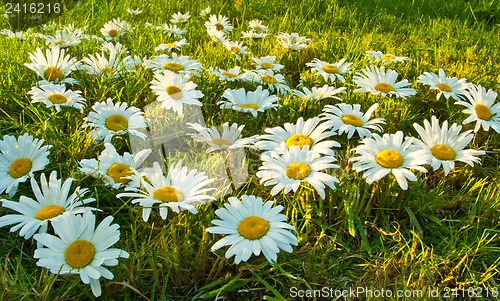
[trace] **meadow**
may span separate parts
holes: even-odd
[[[156,102],[157,97],[150,87],[154,76],[151,69],[141,68],[118,77],[90,74],[84,70],[73,71],[71,76],[80,82],[71,89],[81,91],[86,104],[83,109],[46,107],[43,103],[32,103],[28,93],[41,78],[25,65],[37,48],[48,49],[46,42],[34,33],[50,34],[69,24],[85,29],[83,33],[103,37],[100,31],[104,24],[116,18],[126,21],[133,29],[117,39],[132,55],[151,60],[161,53],[154,48],[177,39],[154,27],[169,23],[174,12],[191,13],[188,22],[177,25],[185,30],[186,44],[176,52],[199,62],[204,69],[191,79],[203,94],[201,110],[207,126],[222,126],[224,122],[243,124],[242,138],[265,134],[266,129],[319,116],[325,106],[341,103],[360,104],[364,112],[375,103],[379,104],[372,117],[385,119],[381,134],[402,131],[405,136],[420,137],[412,124],[420,124],[434,116],[462,126],[462,131],[474,130],[475,123],[461,124],[469,115],[451,98],[436,98],[436,91],[416,81],[421,74],[443,68],[446,74],[500,92],[500,3],[496,0],[424,0],[420,1],[378,0],[305,0],[301,1],[237,0],[214,2],[190,1],[85,0],[53,17],[55,28],[45,29],[34,19],[21,30],[32,32],[24,40],[0,35],[0,139],[5,135],[20,136],[26,133],[51,145],[49,163],[33,177],[56,171],[60,179],[74,178],[73,186],[90,189],[84,197],[96,199],[88,205],[101,209],[96,214],[98,222],[111,215],[120,227],[120,239],[113,246],[130,254],[109,268],[115,278],[100,280],[103,300],[258,300],[321,299],[294,293],[330,288],[340,290],[362,288],[395,292],[421,290],[426,294],[439,288],[438,300],[465,300],[474,295],[487,300],[498,300],[500,277],[500,134],[493,129],[476,131],[468,148],[486,152],[474,166],[459,162],[448,174],[425,165],[427,172],[415,172],[418,181],[408,181],[408,189],[402,189],[392,174],[370,184],[353,167],[354,150],[362,141],[356,132],[349,140],[345,134],[329,137],[341,145],[332,149],[339,167],[325,172],[339,179],[335,189],[327,188],[323,199],[312,185],[304,184],[296,192],[271,194],[271,187],[263,185],[257,173],[262,164],[261,151],[247,147],[248,177],[241,187],[211,202],[197,206],[197,215],[187,211],[171,212],[163,219],[154,207],[147,222],[143,218],[142,207],[131,202],[133,198],[117,195],[124,192],[80,171],[80,161],[98,157],[105,148],[104,142],[95,140],[83,126],[93,104],[110,98],[141,109]],[[224,236],[207,232],[212,220],[219,218],[214,212],[228,202],[228,198],[253,195],[282,206],[288,223],[294,227],[298,244],[291,253],[281,251],[273,265],[262,254],[236,264],[234,257],[225,258],[226,247],[212,251],[211,247]],[[3,300],[93,300],[94,294],[78,275],[59,275],[36,265],[37,242],[9,231],[10,226],[0,228],[0,295]],[[228,69],[237,66],[247,70],[256,69],[252,58],[276,55],[276,62],[285,66],[280,72],[290,88],[331,86],[346,89],[334,98],[306,100],[292,93],[273,92],[278,98],[278,108],[252,114],[219,108],[225,89],[256,90],[255,83],[223,81],[209,72],[210,68]],[[407,79],[417,94],[404,98],[353,92],[358,88],[352,77],[367,66],[383,66],[365,54],[372,50],[407,57],[412,61],[388,63],[385,67],[399,72],[398,80]],[[233,53],[211,39],[204,24],[212,13],[225,15],[234,28],[227,36],[233,41],[242,41],[248,53]],[[339,80],[328,83],[306,66],[316,58],[330,63],[344,59],[352,64],[344,82]],[[80,45],[66,48],[66,53],[79,60],[102,51],[99,39],[83,39]],[[295,32],[310,39],[307,48],[296,51],[282,47],[277,41],[278,34]],[[260,39],[242,38],[241,32],[249,29],[248,22],[256,18],[267,26],[268,37]],[[114,136],[111,142],[120,154],[133,151],[128,135]],[[2,192],[0,199],[18,201],[21,196],[34,197],[28,180],[22,183],[14,197]],[[12,29],[13,20],[0,17],[0,29]],[[381,299],[365,295],[342,297],[338,300]],[[15,213],[4,206],[0,210],[0,217]],[[415,300],[410,296],[393,296],[393,300]],[[127,8],[143,10],[139,15],[128,13]],[[208,5],[211,13],[199,16]]]

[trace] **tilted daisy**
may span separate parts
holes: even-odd
[[[288,94],[291,90],[282,74],[275,73],[271,70],[259,69],[252,72],[254,74],[253,81],[267,86],[271,92],[278,91],[283,95]]]
[[[50,84],[46,85],[42,85],[39,87],[34,87],[26,94],[31,95],[32,103],[42,102],[48,107],[54,107],[58,113],[61,109],[61,107],[72,107],[78,109],[82,113],[86,105],[86,100],[80,95],[81,91],[78,90],[74,91],[67,89],[64,84]]]
[[[277,109],[277,103],[276,103],[278,99],[276,95],[269,95],[269,90],[261,88],[263,87],[259,85],[255,91],[246,91],[242,88],[236,90],[232,89],[226,89],[221,97],[227,99],[227,101],[222,100],[217,103],[221,109],[231,108],[238,111],[243,112],[247,112],[251,113],[255,118],[258,112],[263,112],[268,109]]]
[[[302,183],[307,182],[315,189],[323,200],[325,197],[325,185],[334,190],[336,189],[335,183],[340,183],[338,179],[328,174],[320,171],[333,168],[339,168],[339,166],[332,163],[337,160],[332,156],[320,156],[315,152],[311,152],[308,145],[304,145],[302,148],[298,146],[287,146],[285,142],[282,142],[279,148],[279,153],[274,151],[263,153],[261,157],[262,165],[256,175],[261,179],[260,183],[266,186],[274,186],[271,191],[271,195],[275,195],[282,191],[287,194],[291,191],[296,192]]]
[[[157,30],[160,30],[169,37],[183,38],[184,34],[185,36],[186,30],[184,29],[178,28],[177,25],[174,24],[174,25],[166,23],[162,25],[156,27]]]
[[[195,141],[207,143],[211,146],[205,151],[208,153],[219,150],[229,150],[241,148],[248,146],[253,142],[253,138],[241,138],[241,132],[245,125],[238,126],[235,122],[230,127],[228,121],[222,125],[222,135],[218,128],[214,126],[207,128],[197,123],[187,123],[188,126],[198,132],[194,134],[187,134],[191,136]]]
[[[311,42],[311,39],[301,36],[297,33],[279,33],[277,37],[277,40],[280,45],[284,47],[295,51],[302,50],[308,47],[310,42]]]
[[[172,15],[172,19],[169,21],[172,23],[185,23],[189,21],[190,16],[189,12],[185,13],[177,12]]]
[[[240,66],[236,66],[227,70],[216,68],[208,70],[211,74],[213,74],[219,78],[219,80],[224,81],[230,81],[230,82],[234,81],[238,81],[242,79],[241,74],[241,68]]]
[[[414,144],[420,148],[426,150],[426,158],[429,164],[436,170],[442,166],[446,176],[455,166],[455,161],[461,161],[474,167],[474,163],[480,164],[480,158],[475,156],[485,155],[485,152],[471,149],[464,149],[474,137],[471,130],[461,133],[462,127],[454,123],[448,129],[448,121],[444,121],[442,127],[439,124],[439,120],[433,115],[430,124],[428,120],[424,120],[424,128],[416,123],[412,124],[419,134],[423,141],[415,139]]]
[[[244,44],[241,42],[235,42],[228,40],[226,40],[222,42],[222,43],[227,50],[228,50],[236,56],[236,58],[240,59],[241,58],[240,55],[249,53],[247,51],[247,47],[242,45]]]
[[[116,266],[118,263],[118,258],[128,258],[129,254],[123,250],[110,247],[120,240],[119,224],[110,225],[114,218],[108,215],[96,228],[96,219],[94,214],[89,210],[85,210],[83,215],[65,214],[51,223],[57,236],[46,233],[38,234],[34,236],[38,243],[46,247],[35,249],[34,258],[38,259],[37,266],[49,269],[51,273],[59,275],[64,274],[78,274],[84,284],[89,284],[94,295],[97,297],[102,294],[99,278],[103,277],[110,280],[115,276],[104,266]]]
[[[144,60],[146,59],[135,55],[133,56],[129,55],[122,60],[123,67],[125,67],[126,71],[127,71],[131,73],[136,73],[144,68]]]
[[[128,107],[128,103],[113,103],[113,99],[109,98],[104,102],[98,102],[93,105],[92,110],[84,120],[87,122],[81,127],[85,128],[89,127],[92,128],[91,135],[99,141],[110,142],[114,136],[129,134],[145,139],[146,135],[138,130],[141,129],[145,129],[147,125],[143,113],[137,107]]]
[[[391,172],[394,175],[400,187],[404,190],[408,189],[407,179],[411,181],[417,181],[417,178],[410,169],[418,170],[424,172],[428,172],[422,165],[427,164],[425,150],[417,150],[412,146],[413,138],[407,137],[403,143],[404,134],[400,131],[394,134],[384,134],[382,137],[374,132],[371,137],[363,139],[360,145],[353,149],[358,156],[350,159],[349,162],[354,162],[353,169],[358,172],[363,172],[363,177],[369,185],[381,179]]]
[[[90,54],[86,57],[82,59],[82,63],[80,69],[84,70],[88,73],[93,75],[97,75],[101,76],[106,75],[114,77],[119,77],[125,74],[125,71],[123,67],[123,56],[127,54],[128,51],[124,48],[122,44],[118,43],[114,44],[110,43],[104,43],[102,53],[95,53],[95,55]]]
[[[305,65],[314,69],[317,73],[319,75],[323,77],[326,82],[332,82],[338,79],[343,82],[345,82],[343,75],[350,72],[350,67],[353,63],[348,63],[344,58],[339,61],[334,63],[330,63],[322,61],[316,58],[311,62]]]
[[[256,39],[267,38],[268,36],[268,34],[263,32],[259,32],[252,30],[248,30],[250,31],[242,31],[242,38],[247,39],[245,38]]]
[[[152,168],[146,169],[142,174],[147,180],[141,177],[141,190],[134,192],[119,193],[116,197],[131,197],[133,204],[139,203],[143,208],[142,216],[144,221],[148,220],[153,206],[159,203],[159,211],[162,219],[166,219],[168,212],[168,208],[177,213],[183,210],[187,210],[195,215],[197,212],[195,206],[207,203],[216,199],[206,193],[214,189],[205,187],[214,181],[208,178],[204,172],[199,173],[197,169],[189,170],[184,166],[182,166],[182,161],[178,161],[177,164],[172,164],[169,169],[165,177],[159,163],[155,162]]]
[[[208,6],[207,7],[201,10],[199,15],[202,17],[206,16],[207,15],[211,12],[211,8],[212,7]]]
[[[267,31],[269,27],[264,25],[261,20],[254,19],[254,20],[249,21],[249,26],[251,30],[247,32],[242,32],[243,38],[255,38],[253,39],[260,38],[264,38],[268,37]]]
[[[83,38],[83,29],[78,28],[72,31],[64,29],[65,30],[57,30],[54,36],[50,35],[39,35],[39,37],[44,38],[51,47],[56,47],[63,48],[72,47],[76,46],[80,44]]]
[[[95,198],[82,198],[89,191],[86,188],[82,189],[76,188],[70,195],[71,184],[74,179],[69,178],[63,183],[61,179],[57,179],[57,172],[53,171],[50,175],[48,181],[43,173],[40,178],[40,187],[34,178],[31,178],[31,186],[36,200],[22,195],[18,201],[0,200],[4,208],[11,209],[21,214],[10,214],[0,217],[0,227],[15,225],[10,231],[14,232],[20,229],[19,235],[27,239],[31,238],[38,229],[40,234],[47,232],[48,224],[60,216],[65,212],[78,213],[82,213],[84,205],[95,201]]]
[[[226,246],[230,246],[226,252],[224,257],[228,258],[235,256],[235,263],[246,262],[252,254],[258,256],[261,252],[271,264],[277,261],[277,254],[282,250],[289,253],[293,252],[292,246],[298,246],[297,238],[291,231],[295,231],[294,227],[285,222],[288,218],[279,212],[283,211],[283,206],[279,205],[273,208],[273,201],[263,202],[262,198],[251,195],[242,195],[240,200],[235,197],[229,197],[229,204],[225,203],[223,208],[218,209],[214,212],[220,219],[215,219],[211,222],[214,226],[207,228],[207,232],[215,234],[225,234],[228,235],[218,241],[212,246],[211,250],[214,251]]]
[[[300,117],[295,124],[289,123],[285,123],[283,127],[279,126],[272,128],[266,128],[265,132],[269,134],[260,135],[254,145],[258,150],[267,151],[281,152],[281,144],[284,142],[287,147],[291,147],[296,146],[302,148],[308,145],[308,150],[315,154],[334,155],[333,147],[341,147],[338,142],[331,140],[325,140],[325,139],[334,135],[334,132],[329,131],[329,126],[324,123],[320,123],[320,118],[316,117],[304,121],[302,117]]]
[[[6,192],[12,197],[17,191],[19,183],[25,182],[29,177],[33,177],[33,173],[44,169],[49,163],[48,154],[49,156],[49,149],[53,146],[42,146],[45,140],[35,138],[27,134],[17,137],[6,135],[0,141],[0,193]]]
[[[205,27],[208,29],[214,28],[218,31],[221,31],[225,33],[231,32],[233,29],[233,27],[226,16],[218,15],[211,15],[210,17],[209,15],[209,20],[205,22]]]
[[[168,43],[163,43],[159,45],[155,48],[155,51],[162,51],[171,52],[175,50],[176,51],[180,51],[182,47],[183,46],[188,44],[185,38],[180,40]]]
[[[468,88],[466,95],[468,102],[461,100],[454,103],[468,107],[462,112],[472,115],[463,121],[463,124],[467,124],[476,121],[474,132],[478,132],[481,127],[486,131],[488,131],[490,127],[498,133],[500,133],[500,102],[494,103],[497,97],[497,93],[490,89],[488,91],[480,85],[476,86],[471,84]]]
[[[65,54],[65,50],[58,47],[53,47],[46,50],[44,54],[40,48],[37,48],[35,52],[29,54],[31,62],[23,64],[28,68],[36,72],[43,80],[38,83],[39,85],[53,83],[76,84],[78,83],[78,81],[68,76],[72,71],[78,69],[78,63],[75,58],[71,58],[69,54]]]
[[[379,69],[373,65],[362,70],[362,72],[357,72],[353,78],[353,81],[360,87],[353,92],[356,93],[369,92],[372,94],[377,95],[379,94],[383,96],[392,96],[404,98],[411,96],[416,95],[416,90],[412,88],[404,88],[412,85],[405,79],[399,82],[396,82],[398,75],[396,71],[389,69],[386,71],[384,65]]]
[[[189,105],[202,106],[202,103],[198,100],[204,96],[204,94],[198,90],[196,90],[197,84],[196,84],[189,80],[189,75],[182,76],[168,70],[162,73],[155,71],[154,78],[151,82],[150,88],[154,91],[157,96],[157,101],[161,102],[162,108],[171,109],[181,115],[183,114],[183,104]]]
[[[268,28],[268,26],[265,26],[262,22],[261,20],[255,19],[250,21],[249,22],[249,27],[253,30],[257,32],[267,32]]]
[[[114,40],[126,34],[133,29],[132,28],[126,21],[119,19],[121,18],[117,18],[104,24],[102,29],[100,31],[101,33],[107,41]]]
[[[266,56],[264,57],[257,58],[253,57],[252,59],[255,65],[256,70],[257,69],[267,69],[272,70],[277,72],[278,71],[284,68],[284,65],[279,64],[275,63],[276,57],[277,56]]]
[[[142,12],[142,10],[138,8],[137,9],[127,8],[127,13],[133,15],[140,15]]]
[[[146,68],[150,68],[156,71],[169,71],[181,74],[182,75],[194,75],[198,77],[200,76],[200,72],[203,70],[203,66],[196,60],[190,60],[188,56],[180,56],[176,53],[172,53],[171,56],[164,54],[157,56],[156,55],[154,60],[146,60],[145,62]]]
[[[345,87],[335,88],[328,85],[325,85],[319,88],[313,87],[310,89],[303,87],[302,91],[294,89],[292,90],[295,95],[304,99],[312,101],[317,101],[328,98],[332,98],[337,100],[342,101],[342,99],[336,95],[344,92],[346,89]]]
[[[387,63],[399,63],[411,61],[412,60],[407,57],[405,57],[397,56],[393,54],[384,54],[383,52],[379,51],[367,51],[366,54],[369,58],[378,62]]]
[[[207,28],[207,33],[212,40],[213,41],[217,43],[222,43],[227,40],[227,37],[224,31],[218,30],[215,26],[213,27]]]
[[[32,34],[30,30],[29,29],[26,31],[14,31],[7,29],[2,29],[1,31],[0,29],[0,34],[4,35],[8,38],[11,39],[15,39],[24,40],[32,36]]]
[[[447,77],[444,71],[441,67],[438,72],[438,75],[434,73],[425,72],[419,76],[417,82],[423,84],[428,85],[431,90],[435,90],[439,91],[436,97],[438,100],[443,94],[446,99],[450,97],[458,101],[464,99],[467,92],[465,91],[468,86],[467,80],[465,78],[459,79],[455,77]]]
[[[370,119],[371,115],[378,107],[378,103],[373,104],[365,113],[361,112],[361,104],[355,104],[353,105],[344,103],[334,105],[326,105],[323,109],[323,114],[320,115],[329,127],[334,131],[338,131],[338,135],[342,135],[344,132],[348,134],[347,138],[350,139],[356,131],[361,139],[367,137],[371,137],[371,130],[382,131],[382,127],[378,124],[385,124],[385,120],[381,118]]]

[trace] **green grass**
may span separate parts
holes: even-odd
[[[131,256],[110,269],[116,277],[110,281],[101,280],[104,300],[198,300],[207,299],[232,300],[289,299],[291,286],[301,289],[346,289],[358,287],[387,290],[469,288],[497,289],[500,281],[500,170],[500,135],[492,131],[478,133],[470,147],[487,151],[481,166],[469,167],[462,164],[447,176],[441,171],[418,174],[419,180],[404,191],[389,177],[369,186],[347,163],[359,141],[337,137],[342,146],[337,155],[341,168],[335,173],[342,183],[322,201],[310,187],[302,187],[296,194],[269,196],[270,189],[259,184],[255,173],[259,165],[258,154],[250,150],[249,182],[231,195],[253,194],[282,205],[290,223],[296,227],[299,245],[292,254],[280,253],[274,268],[262,257],[252,257],[248,263],[234,264],[233,258],[224,259],[224,249],[212,253],[209,248],[221,237],[204,231],[227,198],[199,208],[198,215],[169,213],[167,220],[162,220],[154,210],[149,222],[142,222],[140,207],[132,205],[129,200],[115,198],[117,192],[95,179],[84,176],[76,170],[80,160],[97,156],[104,148],[103,144],[94,144],[81,125],[92,104],[110,97],[141,108],[156,100],[149,87],[150,71],[114,80],[75,73],[88,106],[84,114],[68,109],[58,113],[40,104],[31,104],[27,93],[38,80],[35,73],[23,66],[36,47],[46,47],[41,39],[13,40],[0,35],[0,136],[28,133],[53,145],[45,174],[55,169],[62,178],[74,177],[78,186],[89,187],[101,210],[98,221],[111,214],[120,226],[121,240],[115,246],[129,252]],[[348,93],[342,96],[346,103],[360,103],[364,108],[375,102],[381,103],[375,115],[386,119],[385,131],[391,134],[401,129],[407,135],[418,136],[412,125],[436,115],[440,120],[461,123],[467,116],[450,100],[435,100],[435,93],[416,85],[416,77],[426,71],[434,72],[443,67],[447,73],[500,92],[500,51],[497,38],[500,33],[500,3],[496,0],[424,0],[420,1],[376,0],[297,1],[237,0],[212,4],[212,12],[228,16],[235,29],[230,38],[239,41],[248,21],[257,18],[269,26],[270,39],[245,42],[254,56],[276,55],[278,62],[286,66],[283,73],[292,88],[302,79],[307,83],[322,85],[321,81],[307,75],[305,64],[315,58],[330,62],[344,58],[354,63],[353,69],[359,71],[369,63],[364,54],[368,50],[378,50],[412,57],[412,63],[391,66],[418,89],[418,95],[404,100],[353,94],[355,85],[349,78],[345,84]],[[199,12],[207,5],[202,1],[152,1],[146,4],[136,0],[113,1],[85,0],[55,19],[61,25],[73,23],[78,27],[88,26],[87,32],[97,35],[103,24],[117,17],[127,20],[137,29],[121,41],[134,55],[153,57],[155,46],[169,39],[154,29],[144,27],[144,23],[163,24],[177,11],[189,11],[192,16],[187,26],[188,45],[181,52],[201,62],[204,67],[231,67],[237,64],[251,70],[251,56],[247,55],[239,62],[208,38]],[[37,244],[3,228],[0,232],[0,294],[2,300],[81,300],[93,298],[90,288],[76,276],[54,275],[37,266],[33,254]],[[223,83],[204,73],[201,78],[194,80],[205,95],[203,112],[208,125],[218,125],[228,121],[246,125],[244,136],[259,134],[266,128],[318,115],[324,105],[337,103],[330,99],[317,104],[306,104],[291,95],[280,100],[285,104],[277,111],[269,111],[257,117],[219,109],[216,104],[225,89],[236,85]],[[275,37],[279,32],[297,32],[312,39],[309,49],[301,52],[286,52],[277,43]],[[99,50],[97,42],[85,41],[68,52],[79,59]],[[130,151],[126,139],[112,141],[120,152]],[[125,12],[126,7],[143,8],[143,15],[131,16]],[[33,194],[27,181],[16,196]],[[0,20],[0,28],[10,27],[6,20]],[[6,209],[0,209],[0,215],[12,213]],[[465,125],[464,130],[472,129],[474,125]]]

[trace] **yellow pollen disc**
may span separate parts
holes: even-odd
[[[215,25],[216,30],[220,31],[224,29],[224,26],[222,24],[218,23],[216,24]]]
[[[185,19],[181,17],[181,18],[178,19],[178,22],[183,22]]]
[[[172,202],[180,202],[184,200],[184,195],[176,189],[172,187],[165,187],[167,186],[159,188],[155,191],[154,191],[153,195],[154,199],[158,200],[165,203]]]
[[[363,122],[359,117],[352,115],[347,114],[343,116],[341,118],[344,123],[350,125],[357,127],[359,127],[363,126],[364,123]]]
[[[394,55],[387,54],[385,54],[380,58],[385,61],[390,61],[396,58],[395,57]]]
[[[260,217],[256,216],[249,216],[242,220],[239,224],[237,229],[240,235],[249,240],[254,240],[259,239],[266,235],[269,230],[270,225],[268,221]]]
[[[113,179],[115,183],[122,183],[124,184],[130,181],[130,179],[124,178],[133,174],[133,173],[129,165],[124,164],[120,163],[115,163],[117,164],[113,164],[109,169],[108,168],[107,175]]]
[[[259,108],[260,107],[256,104],[239,104],[239,107],[242,108],[251,109],[258,110]]]
[[[117,132],[123,130],[127,130],[128,128],[128,120],[123,116],[119,114],[116,114],[109,116],[106,120],[105,124],[108,129]]]
[[[49,101],[50,101],[54,104],[63,104],[67,102],[67,98],[63,95],[61,94],[55,93],[53,94],[52,94],[47,97]]]
[[[172,99],[177,100],[181,99],[183,96],[182,90],[179,88],[175,86],[168,86],[166,89],[167,94],[168,94]]]
[[[226,139],[215,138],[211,140],[211,142],[218,146],[230,146],[234,144],[230,141]]]
[[[52,67],[50,67],[46,68],[44,72],[44,76],[47,81],[54,81],[58,79],[60,80],[64,79],[64,74],[59,68],[50,66]]]
[[[268,63],[263,63],[262,62],[261,67],[267,69],[271,69],[273,68],[272,64]]]
[[[174,63],[168,63],[163,65],[163,68],[171,71],[176,72],[183,70],[184,70],[184,66],[182,64]]]
[[[312,139],[307,136],[308,135],[300,134],[294,134],[286,140],[286,144],[289,148],[292,146],[298,146],[301,148],[305,145],[309,145],[310,149],[312,147],[313,143]]]
[[[76,240],[67,247],[64,254],[65,259],[67,264],[73,268],[78,269],[85,267],[91,263],[95,255],[95,249],[94,245],[90,242],[85,240]]]
[[[171,48],[176,47],[176,44],[174,43],[168,43],[167,42],[166,47]]]
[[[332,64],[327,64],[322,67],[322,70],[326,72],[327,73],[329,73],[336,74],[340,72],[339,68]]]
[[[381,92],[386,93],[390,92],[395,91],[394,87],[392,85],[385,83],[380,83],[376,85],[375,84],[374,89]]]
[[[257,32],[262,32],[263,30],[261,27],[257,26],[251,28],[253,29],[253,30]]]
[[[312,97],[314,99],[321,99],[325,96],[324,95],[323,93],[315,93],[317,94],[313,94]]]
[[[19,178],[28,174],[30,171],[32,167],[32,161],[26,158],[21,158],[16,160],[11,164],[11,165],[9,169],[9,173],[11,177],[15,178]]]
[[[278,83],[278,82],[275,77],[274,77],[270,75],[265,75],[261,77],[262,81],[263,81],[268,84],[274,84]]]
[[[115,69],[108,66],[106,66],[106,67],[102,69],[102,73],[111,74],[115,73],[116,71]]]
[[[306,178],[310,173],[310,167],[303,163],[299,162],[297,163],[293,163],[288,166],[286,170],[286,173],[287,177],[296,180],[302,180]]]
[[[236,54],[239,54],[240,52],[240,48],[236,47],[233,47],[229,50],[232,52]]]
[[[64,208],[61,207],[57,205],[49,205],[37,211],[34,217],[37,219],[42,220],[46,220],[58,216],[64,212]]]
[[[437,85],[436,83],[436,87],[438,87],[441,91],[448,92],[452,92],[452,90],[450,86],[446,84],[442,83],[438,83]]]
[[[375,158],[376,162],[381,166],[385,168],[396,168],[400,167],[403,163],[403,158],[399,152],[389,149],[378,152]]]
[[[235,78],[239,75],[236,74],[225,71],[225,72],[222,73],[223,75],[231,78]]]
[[[489,121],[491,118],[492,114],[490,109],[486,106],[481,104],[477,104],[476,106],[475,104],[475,111],[478,118],[484,120]]]
[[[67,43],[65,41],[61,40],[58,41],[54,44],[59,45],[64,45]]]
[[[108,31],[108,35],[113,38],[117,36],[118,35],[118,31],[116,29],[112,29]]]
[[[448,146],[440,144],[437,144],[430,148],[430,151],[433,156],[439,160],[453,160],[456,158],[456,154],[454,150]]]

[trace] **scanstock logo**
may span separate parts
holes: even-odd
[[[78,4],[78,0],[2,0],[0,2],[2,5],[2,13],[9,23],[12,30],[21,31],[47,23],[61,16],[65,12],[71,10],[74,6]]]
[[[182,115],[162,107],[160,102],[155,102],[143,108],[144,115],[148,120],[148,128],[140,131],[148,137],[143,139],[134,135],[129,135],[131,149],[134,154],[145,149],[153,150],[144,163],[144,167],[152,167],[154,162],[159,162],[164,172],[171,165],[181,160],[188,169],[195,169],[206,173],[208,177],[215,180],[211,185],[216,190],[211,193],[216,199],[229,194],[243,185],[248,177],[248,164],[244,148],[231,149],[224,147],[213,151],[208,149],[207,143],[198,142],[189,135],[197,132],[192,128],[187,123],[197,123],[205,127],[205,121],[200,106],[184,105]],[[218,132],[222,134],[222,128]]]

